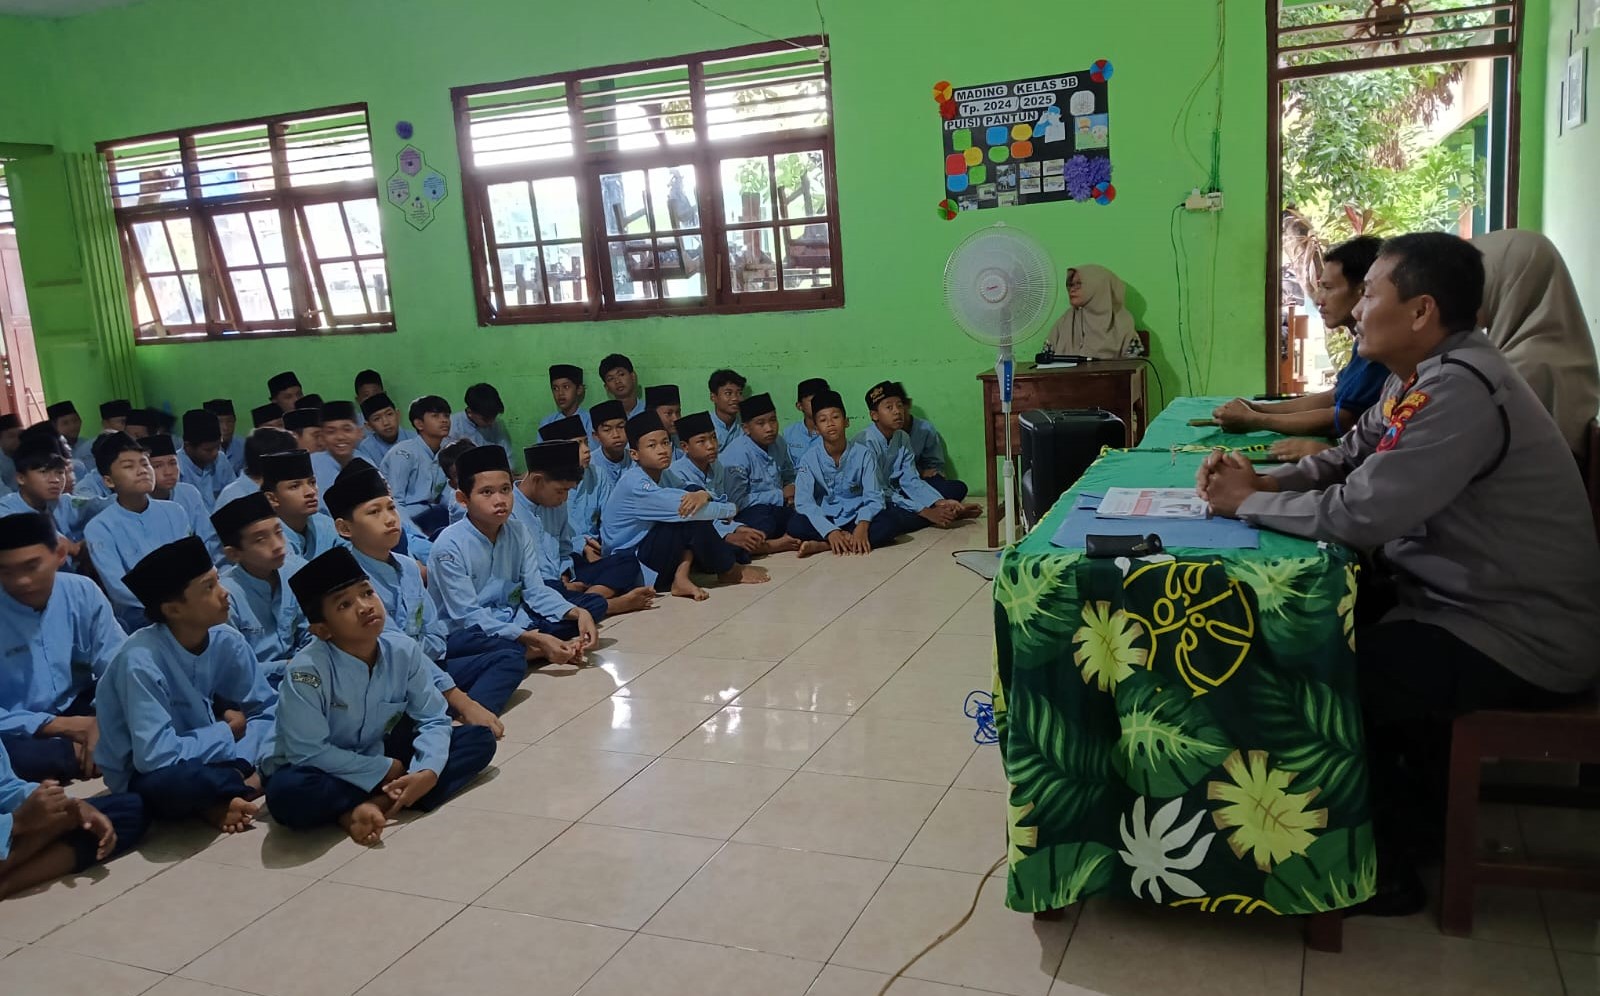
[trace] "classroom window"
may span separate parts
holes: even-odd
[[[107,164],[137,340],[142,343],[394,330],[394,323],[365,105],[355,105],[103,143],[98,147]]]
[[[4,163],[0,161],[0,232],[7,232],[14,231],[14,217],[11,199],[5,173]]]
[[[452,90],[463,166],[463,189],[480,325],[509,324],[649,315],[810,309],[843,304],[828,65],[816,57],[824,39],[814,37],[681,57]]]

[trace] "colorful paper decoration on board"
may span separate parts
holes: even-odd
[[[425,228],[434,220],[436,206],[443,200],[447,192],[446,180],[443,175],[428,165],[421,150],[407,143],[396,156],[397,168],[386,180],[385,189],[387,201],[402,211],[408,224],[419,231]]]
[[[958,215],[959,209],[955,201],[947,198],[938,203],[937,208],[939,215],[942,219],[947,221],[952,220]]]
[[[396,121],[395,130],[398,137],[403,140],[411,140],[414,130],[413,124],[409,121],[403,120]]]
[[[1109,204],[1117,197],[1111,173],[1108,82],[1114,71],[1108,60],[1100,60],[1082,72],[966,87],[939,81],[931,90],[942,120],[946,201],[940,201],[941,212],[949,202],[961,211],[1068,200]]]

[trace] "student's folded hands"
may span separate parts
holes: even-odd
[[[386,815],[393,818],[427,794],[437,783],[437,774],[429,769],[423,769],[405,774],[381,786],[383,793],[392,801]]]

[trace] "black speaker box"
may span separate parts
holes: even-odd
[[[1020,413],[1021,457],[1019,480],[1020,501],[1026,526],[1031,529],[1040,521],[1064,492],[1072,486],[1106,446],[1121,447],[1126,445],[1125,425],[1119,417],[1102,408],[1047,411],[1031,410]]]

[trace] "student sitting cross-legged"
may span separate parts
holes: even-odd
[[[276,697],[241,634],[229,624],[229,592],[221,583],[202,542],[193,536],[159,548],[144,558],[123,580],[144,603],[151,624],[129,637],[97,685],[97,709],[101,732],[95,757],[110,789],[138,793],[150,817],[175,820],[197,817],[228,834],[249,828],[259,809],[253,801],[263,788],[256,767],[271,742]]]
[[[348,465],[325,497],[340,534],[350,543],[357,559],[384,605],[388,628],[417,641],[426,656],[439,666],[433,680],[452,714],[466,724],[489,727],[498,737],[504,733],[498,718],[528,671],[524,648],[512,640],[468,628],[451,633],[427,591],[419,564],[409,556],[396,552],[403,521],[381,474],[362,460]]]
[[[387,393],[379,392],[368,396],[360,402],[360,410],[365,424],[366,434],[357,447],[357,453],[375,466],[380,466],[391,449],[401,441],[416,437],[415,431],[407,427],[402,427],[399,413]]]
[[[731,520],[738,510],[731,502],[716,502],[706,490],[691,492],[661,484],[671,460],[671,442],[663,424],[653,412],[645,412],[627,421],[627,433],[634,465],[623,474],[602,510],[602,546],[609,553],[633,553],[639,561],[645,582],[659,591],[667,591],[676,596],[702,600],[710,596],[690,579],[691,568],[698,565],[702,571],[715,574],[723,583],[761,583],[770,580],[764,569],[745,567],[738,562],[737,549],[724,540],[713,524],[716,520]]]
[[[142,605],[121,580],[139,560],[158,547],[193,534],[188,514],[175,502],[151,499],[155,476],[144,444],[122,432],[104,435],[95,446],[97,468],[116,499],[85,526],[85,540],[91,561],[125,631],[131,634],[146,623]]]
[[[886,493],[877,460],[866,447],[848,441],[849,422],[841,396],[831,390],[819,392],[812,397],[812,413],[821,438],[798,462],[795,492],[795,513],[789,525],[790,534],[801,540],[799,555],[805,557],[830,550],[837,555],[867,554],[874,548],[891,543],[901,531],[892,518],[884,515]]]
[[[307,561],[341,543],[330,517],[322,514],[317,485],[309,453],[300,449],[266,455],[262,459],[262,489],[282,522],[289,551]]]
[[[784,441],[780,436],[775,406],[769,394],[758,394],[741,402],[741,420],[744,431],[717,457],[729,478],[740,507],[737,521],[763,534],[766,542],[755,552],[769,554],[797,550],[800,541],[788,534],[793,511],[794,484],[784,485],[785,472],[791,477],[794,473]]]
[[[600,511],[609,489],[603,488],[599,472],[592,463],[590,441],[583,422],[574,415],[542,426],[538,432],[542,443],[569,441],[577,443],[579,465],[582,475],[577,485],[568,493],[566,509],[572,532],[574,570],[581,570],[583,564],[598,562],[603,557],[600,539]]]
[[[290,581],[317,638],[292,662],[281,692],[274,745],[263,765],[268,805],[276,822],[301,831],[336,822],[356,843],[377,844],[388,820],[408,808],[431,810],[459,791],[492,761],[496,734],[481,725],[452,727],[445,702],[434,683],[435,668],[414,640],[387,628],[382,600],[350,550],[337,548],[308,563]]]
[[[822,438],[816,428],[813,416],[813,399],[816,394],[831,390],[827,380],[823,378],[808,378],[798,384],[796,408],[802,416],[801,420],[790,424],[782,430],[782,435],[790,456],[796,466],[805,453]]]
[[[566,508],[569,493],[577,487],[585,474],[580,461],[580,444],[577,440],[543,443],[523,450],[527,471],[514,488],[513,518],[527,527],[537,543],[541,575],[546,585],[573,604],[585,608],[597,622],[608,615],[650,608],[656,595],[653,588],[641,585],[641,573],[637,559],[622,553],[591,560],[579,555],[578,541]]]
[[[0,749],[0,900],[59,877],[81,871],[133,848],[142,836],[148,824],[139,797],[129,793],[106,795],[87,800],[72,799],[54,780],[37,783],[16,774],[4,749]]]
[[[455,466],[468,517],[446,528],[435,540],[429,563],[428,585],[437,607],[452,631],[477,629],[485,634],[513,640],[523,646],[529,660],[545,659],[557,665],[580,661],[598,640],[594,620],[587,610],[571,604],[544,584],[537,544],[527,527],[512,518],[513,488],[509,463],[499,446],[481,446],[466,452]]]
[[[945,497],[918,473],[909,437],[903,430],[908,411],[903,384],[884,380],[869,389],[865,399],[873,423],[854,438],[853,443],[864,447],[878,460],[880,474],[887,488],[885,516],[896,523],[898,533],[912,532],[930,525],[946,529],[962,519],[975,518],[982,513],[981,505],[961,503]]]
[[[539,429],[567,417],[579,417],[583,423],[586,432],[592,432],[588,410],[583,404],[586,394],[583,369],[573,364],[552,364],[548,371],[552,398],[556,406],[556,411],[546,415],[539,422]]]
[[[70,466],[60,438],[53,428],[46,427],[42,431],[30,428],[22,433],[18,447],[13,456],[18,491],[0,498],[0,515],[36,512],[50,516],[55,525],[58,543],[70,569],[78,567],[87,524],[104,505],[92,499],[69,494],[66,490]]]
[[[659,482],[665,486],[690,491],[702,490],[710,493],[712,501],[731,504],[737,511],[742,505],[740,495],[735,492],[735,482],[718,460],[719,436],[712,412],[702,411],[683,416],[678,422],[683,436],[683,455],[676,458],[662,475]],[[753,554],[764,552],[765,537],[760,531],[733,519],[713,521],[712,526],[721,537],[736,549],[736,559],[742,564],[748,564]]]
[[[0,692],[0,740],[19,776],[32,781],[51,779],[62,782],[95,776],[93,752],[99,733],[94,706],[94,686],[126,638],[105,595],[90,579],[62,571],[57,532],[49,518],[36,512],[0,516]]]
[[[438,462],[438,453],[449,431],[451,410],[448,401],[436,395],[428,395],[411,402],[408,417],[417,436],[396,442],[383,458],[380,469],[389,483],[397,504],[430,538],[449,524],[449,511],[440,501],[448,482]]]
[[[211,510],[195,487],[182,479],[182,471],[175,441],[168,434],[157,434],[146,439],[147,452],[152,468],[155,485],[152,495],[154,499],[174,502],[184,509],[189,518],[192,534],[202,539],[216,564],[220,567],[227,563],[220,540],[210,521]]]
[[[244,636],[262,673],[272,688],[279,688],[288,662],[310,641],[309,626],[286,582],[306,561],[290,552],[282,523],[265,494],[257,492],[220,507],[211,519],[230,565],[221,572],[221,581],[229,594],[229,622]]]

